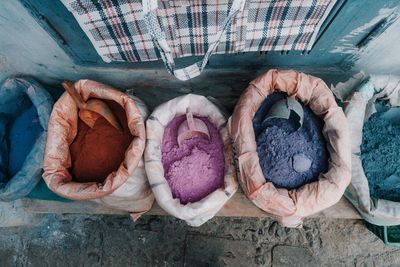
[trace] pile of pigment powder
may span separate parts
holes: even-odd
[[[3,183],[7,182],[8,156],[8,148],[6,134],[6,128],[8,120],[4,117],[0,117],[0,183]]]
[[[8,173],[10,177],[13,177],[22,167],[26,158],[32,149],[37,140],[40,136],[43,131],[35,106],[31,105],[30,107],[22,111],[11,123],[8,136],[9,157],[8,162]]]
[[[109,174],[117,170],[125,157],[125,153],[132,141],[133,137],[128,127],[125,110],[119,104],[114,101],[104,100],[118,120],[123,129],[122,132],[115,128],[102,116],[96,121],[93,128],[86,125],[82,120],[78,119],[78,132],[76,137],[70,147],[72,163],[71,171],[74,181],[83,183],[88,182],[103,182]]]
[[[253,126],[256,134],[257,150],[261,167],[265,178],[279,188],[292,189],[296,189],[303,185],[317,180],[320,173],[328,171],[328,156],[325,139],[322,134],[323,121],[314,114],[309,107],[302,104],[304,115],[303,125],[297,131],[292,121],[286,119],[274,118],[269,120],[263,124],[262,123],[270,107],[279,100],[283,99],[287,95],[280,93],[275,93],[266,98],[257,112],[253,120]]]
[[[202,199],[217,189],[224,187],[224,147],[218,131],[214,125],[206,117],[195,117],[202,120],[207,126],[209,131],[210,137],[210,141],[197,137],[186,140],[179,146],[177,140],[177,134],[180,124],[186,120],[186,116],[182,115],[174,118],[166,127],[164,132],[162,146],[162,160],[165,176],[171,189],[173,197],[179,199],[181,204],[193,203]]]
[[[385,118],[385,112],[379,112],[372,115],[364,125],[363,134],[363,138],[361,148],[361,158],[364,171],[369,183],[370,193],[373,198],[383,199],[400,202],[400,159],[399,155],[400,151],[400,125],[390,120]],[[400,112],[400,108],[392,108],[391,111],[399,110]]]

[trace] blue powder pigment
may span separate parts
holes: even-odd
[[[7,180],[7,176],[8,156],[8,147],[6,137],[6,128],[8,120],[4,117],[0,117],[0,183],[6,182]]]
[[[25,160],[27,156],[32,149],[37,139],[43,131],[43,128],[41,127],[37,112],[35,107],[32,105],[27,109],[26,109],[11,123],[8,137],[9,151],[8,173],[10,177],[14,176],[22,167]]]
[[[258,155],[263,174],[267,181],[271,181],[277,188],[295,189],[303,185],[317,180],[319,174],[328,170],[328,157],[325,140],[322,134],[323,121],[319,118],[306,106],[302,105],[304,112],[304,119],[302,127],[296,130],[295,126],[290,120],[274,118],[269,120],[265,125],[261,124],[270,107],[279,100],[283,99],[287,96],[282,93],[274,93],[266,98],[257,112],[253,120],[253,125],[256,137]]]
[[[389,107],[384,107],[381,103],[377,103],[377,108],[378,112],[372,115],[364,125],[363,134],[363,138],[361,148],[361,158],[364,171],[369,183],[370,193],[372,197],[382,199],[400,202],[400,159],[399,155],[400,149],[400,126],[399,122],[388,119],[387,115],[389,111]],[[400,108],[391,108],[390,112],[400,112]],[[398,121],[400,116],[396,116]]]

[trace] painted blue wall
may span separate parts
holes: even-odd
[[[358,58],[355,62],[354,70],[363,70],[369,73],[385,74],[389,74],[400,75],[400,19],[397,19],[390,27],[377,38],[371,41],[371,42],[365,50],[360,53]],[[384,9],[380,11],[383,13],[387,11]]]

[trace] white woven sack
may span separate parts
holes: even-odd
[[[160,207],[170,214],[185,221],[192,226],[200,226],[214,216],[232,196],[236,192],[238,185],[236,178],[233,156],[232,146],[226,125],[227,119],[219,109],[210,101],[206,97],[192,94],[188,94],[180,97],[175,98],[157,107],[149,117],[146,123],[146,129],[147,141],[144,155],[146,172],[152,189],[156,199]],[[165,177],[162,162],[161,146],[165,127],[171,120],[177,116],[185,114],[188,106],[195,115],[208,117],[213,124],[217,127],[224,145],[225,167],[224,184],[224,188],[218,189],[199,201],[182,205],[179,200],[173,198],[171,190]]]
[[[376,199],[371,197],[367,178],[365,175],[360,156],[360,147],[362,142],[363,126],[372,114],[376,112],[374,104],[377,100],[387,100],[389,105],[393,107],[400,107],[400,76],[378,75],[380,76],[371,76],[370,79],[363,82],[356,92],[352,93],[347,99],[344,111],[347,118],[350,131],[351,140],[352,162],[352,178],[351,183],[345,193],[345,195],[367,221],[377,225],[396,225],[400,224],[400,203],[382,199]],[[344,92],[345,88],[340,92],[337,93],[340,94]]]

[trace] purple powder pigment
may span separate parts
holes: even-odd
[[[284,98],[285,94],[274,94],[266,99],[261,106],[254,119],[253,124],[256,134],[257,150],[262,171],[267,180],[272,182],[277,188],[296,189],[303,185],[317,180],[319,173],[327,171],[328,165],[328,157],[325,140],[322,134],[323,121],[319,118],[306,106],[302,105],[304,110],[304,118],[303,125],[297,130],[290,120],[277,118],[271,119],[265,124],[261,126],[261,122],[272,105],[279,100]]]
[[[177,141],[177,134],[180,124],[186,120],[186,115],[176,117],[170,121],[164,131],[162,147],[162,160],[165,176],[171,189],[174,198],[178,198],[181,204],[193,203],[202,199],[217,189],[224,187],[224,155],[223,151],[224,147],[218,131],[214,125],[206,117],[195,117],[200,119],[207,125],[210,136],[210,141],[196,137],[183,141],[180,148]]]

